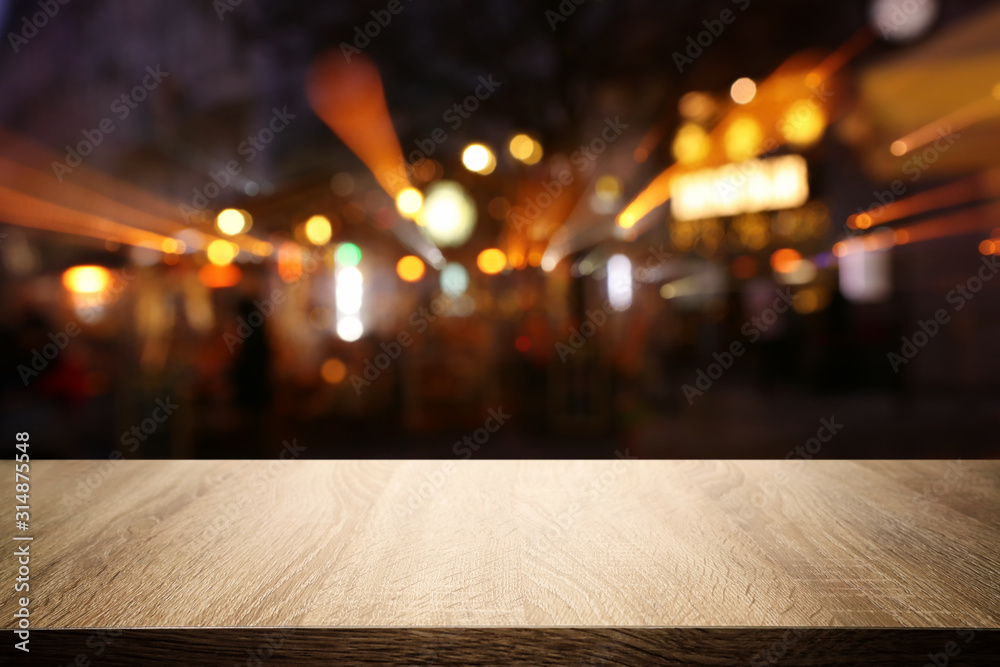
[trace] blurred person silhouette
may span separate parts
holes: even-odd
[[[266,318],[257,308],[251,296],[243,296],[237,304],[237,314],[244,322],[255,323],[260,319],[260,324],[252,327],[251,332],[237,348],[231,376],[234,387],[234,396],[239,418],[237,447],[241,456],[252,458],[265,456],[273,395],[272,364],[273,354],[268,337]]]

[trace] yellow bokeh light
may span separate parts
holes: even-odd
[[[424,263],[419,257],[412,255],[402,257],[398,262],[396,269],[397,273],[401,279],[407,282],[415,282],[420,280],[423,276],[425,272],[425,267]]]
[[[746,104],[754,99],[757,89],[756,85],[753,80],[746,77],[743,77],[736,80],[732,85],[730,91],[731,98],[738,104]]]
[[[533,150],[533,140],[527,134],[517,134],[510,142],[509,149],[512,156],[516,159],[523,160],[529,157]]]
[[[624,229],[630,229],[635,225],[636,221],[635,216],[629,213],[622,213],[617,220],[617,224]]]
[[[747,116],[742,116],[733,121],[726,131],[724,138],[726,155],[732,160],[741,161],[752,158],[759,152],[763,138],[759,123],[754,118]]]
[[[309,242],[318,246],[323,245],[330,241],[332,234],[332,227],[330,222],[325,216],[319,215],[314,215],[307,220],[304,228],[304,232]]]
[[[171,238],[167,238],[162,241],[161,247],[164,253],[174,253],[178,252],[179,248],[178,243],[175,239]]]
[[[63,273],[62,280],[63,285],[71,292],[81,294],[92,294],[104,291],[110,282],[110,273],[105,267],[90,265],[71,267]]]
[[[509,146],[509,151],[514,158],[526,164],[531,165],[535,164],[542,159],[543,151],[541,145],[535,140],[526,134],[519,134],[511,139]]]
[[[800,100],[791,106],[780,123],[780,129],[785,139],[790,143],[796,146],[803,147],[811,145],[821,138],[826,127],[827,121],[825,114],[818,104],[811,100]]]
[[[595,184],[595,193],[603,199],[613,200],[618,198],[622,192],[622,188],[620,180],[614,175],[607,174],[598,178]]]
[[[420,191],[414,188],[405,188],[396,196],[396,206],[401,215],[409,218],[415,216],[420,210],[423,205],[423,196]]]
[[[248,216],[245,212],[235,209],[229,208],[222,211],[217,215],[216,222],[216,226],[221,233],[232,236],[239,234],[245,231],[249,228],[249,220]]]
[[[206,250],[207,257],[211,263],[217,266],[224,266],[232,263],[236,255],[237,250],[234,244],[223,239],[216,239],[210,243]]]
[[[695,164],[703,160],[708,156],[710,149],[710,144],[707,133],[700,125],[693,123],[685,123],[678,131],[672,146],[673,155],[679,163],[686,165]]]
[[[490,149],[481,144],[470,144],[464,151],[462,157],[463,165],[469,170],[483,175],[487,175],[493,171],[496,165],[495,157]]]
[[[344,380],[347,372],[346,365],[339,359],[331,358],[324,361],[321,367],[321,375],[324,381],[330,384],[337,384]]]
[[[506,267],[507,259],[504,253],[500,250],[496,248],[489,248],[481,252],[477,258],[477,266],[484,274],[493,275],[499,273]]]

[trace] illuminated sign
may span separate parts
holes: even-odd
[[[788,155],[765,160],[753,160],[693,172],[674,178],[671,183],[671,209],[674,219],[691,220],[802,206],[809,198],[807,161],[799,155]]]

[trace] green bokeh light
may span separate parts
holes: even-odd
[[[342,266],[354,267],[358,265],[361,259],[362,255],[360,248],[356,245],[352,243],[344,243],[339,246],[335,253],[335,261]]]

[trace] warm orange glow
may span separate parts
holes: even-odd
[[[897,245],[901,245],[907,243],[910,237],[909,233],[904,229],[899,229],[894,232],[894,240]]]
[[[784,248],[776,251],[771,255],[770,262],[773,269],[779,273],[788,273],[795,270],[802,259],[801,255],[798,251],[788,248]]]
[[[629,229],[634,226],[636,221],[634,216],[630,213],[624,212],[618,217],[617,224],[624,229]]]
[[[515,347],[518,351],[523,352],[528,352],[531,348],[531,339],[528,337],[523,335],[516,338],[515,343]]]
[[[848,254],[848,246],[846,242],[841,241],[835,243],[832,248],[832,252],[834,256],[838,257],[842,257]]]
[[[79,294],[92,294],[103,292],[110,282],[110,273],[105,267],[90,265],[71,267],[63,273],[62,280],[63,285],[71,292]]]
[[[413,255],[408,255],[400,259],[397,264],[396,269],[398,276],[403,280],[407,282],[414,282],[418,281],[424,276],[425,270],[424,262],[418,257]]]
[[[243,274],[237,266],[230,264],[221,266],[212,264],[206,264],[199,269],[198,274],[199,281],[208,288],[224,288],[231,287],[239,283]]]
[[[897,140],[891,143],[890,152],[895,156],[904,156],[908,149],[907,144],[901,140]]]
[[[347,372],[346,365],[340,359],[334,358],[329,358],[322,363],[321,370],[321,375],[324,381],[330,384],[337,384],[344,380]]]
[[[991,255],[995,254],[997,249],[994,241],[988,239],[982,241],[979,245],[979,252],[984,255]]]
[[[316,113],[371,171],[383,189],[394,199],[402,189],[410,186],[406,172],[403,152],[391,121],[385,99],[381,78],[375,65],[362,54],[354,54],[348,63],[338,50],[316,62],[309,72],[307,80],[307,94],[310,104]]]
[[[872,220],[871,216],[867,213],[862,213],[857,215],[854,219],[854,226],[860,229],[867,229],[871,226]]]
[[[500,250],[496,248],[489,248],[481,252],[477,258],[477,267],[484,273],[488,275],[498,274],[506,267],[507,259],[504,253]]]
[[[283,281],[290,283],[295,282],[301,278],[302,274],[302,250],[300,246],[293,242],[289,241],[279,245],[277,262],[279,275]]]

